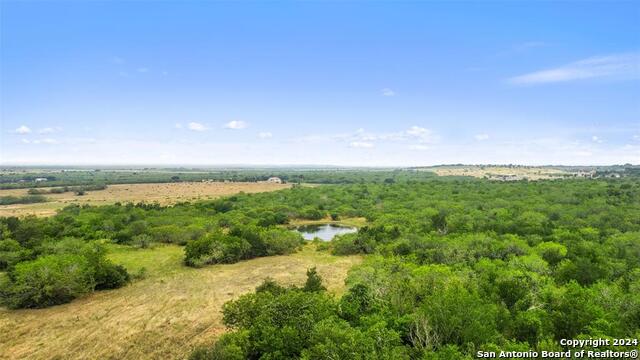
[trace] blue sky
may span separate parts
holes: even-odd
[[[343,3],[83,2],[5,2],[0,3],[0,164],[317,164],[381,166],[429,165],[447,163],[588,164],[640,163],[640,2],[591,2]]]

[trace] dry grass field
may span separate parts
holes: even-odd
[[[480,178],[488,177],[489,178],[499,176],[515,176],[532,180],[538,180],[555,178],[567,174],[567,172],[561,170],[541,167],[518,167],[496,166],[439,166],[441,167],[426,168],[425,170],[434,172],[440,176],[468,176]]]
[[[250,182],[242,183],[206,182],[182,182],[178,183],[126,184],[109,185],[106,190],[90,191],[81,197],[72,192],[44,195],[51,201],[44,203],[5,205],[0,207],[0,216],[22,216],[26,215],[51,216],[59,209],[70,204],[80,204],[103,205],[118,202],[157,202],[163,205],[173,204],[178,202],[205,199],[210,199],[242,192],[249,193],[272,191],[288,188],[289,184],[262,183]],[[13,189],[11,190],[0,190],[0,196],[12,195],[17,196],[26,195],[29,189]]]
[[[306,276],[306,269],[316,265],[330,292],[338,294],[344,291],[344,278],[351,267],[361,261],[359,256],[339,257],[316,251],[313,244],[307,244],[303,250],[293,255],[258,258],[230,265],[218,265],[197,269],[182,266],[183,249],[176,246],[163,246],[153,249],[138,250],[110,245],[112,259],[128,268],[131,273],[137,273],[141,267],[147,268],[147,277],[120,289],[97,292],[68,304],[37,310],[0,310],[0,359],[178,359],[187,357],[194,346],[211,342],[226,330],[221,322],[221,307],[224,302],[251,291],[268,276],[284,284],[302,284]]]

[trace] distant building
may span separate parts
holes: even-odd
[[[46,178],[35,178],[34,181],[37,182],[43,182],[49,180]]]
[[[595,176],[596,172],[594,171],[579,171],[574,174],[575,177],[592,178]]]
[[[497,175],[489,174],[488,178],[489,180],[502,181],[517,181],[522,180],[525,178],[514,174],[501,175],[503,174]]]
[[[269,178],[268,178],[266,182],[271,183],[276,183],[281,184],[282,182],[282,180],[278,177],[271,177]]]

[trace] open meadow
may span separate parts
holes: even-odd
[[[225,302],[252,291],[266,278],[270,277],[282,284],[300,284],[304,282],[306,269],[316,266],[331,294],[340,295],[345,291],[344,280],[349,269],[362,260],[360,256],[337,257],[316,250],[314,244],[309,244],[293,255],[262,257],[233,264],[217,265],[195,269],[183,265],[183,248],[178,246],[159,246],[153,249],[135,249],[125,246],[109,245],[110,259],[115,263],[124,265],[131,274],[139,274],[142,268],[146,268],[146,277],[120,289],[97,292],[68,304],[43,309],[11,310],[0,308],[0,359],[177,359],[187,357],[194,346],[211,343],[226,330],[222,322],[221,308]]]
[[[162,205],[168,205],[188,201],[211,199],[243,192],[250,193],[281,190],[289,187],[292,185],[262,182],[179,182],[173,183],[123,184],[109,185],[106,190],[88,191],[85,195],[79,196],[72,192],[56,194],[47,194],[46,196],[49,201],[40,203],[5,205],[0,206],[0,216],[23,216],[27,215],[48,216],[55,214],[56,210],[72,204],[104,205],[119,202],[125,203],[130,202],[136,203],[141,202],[151,203],[156,202]],[[27,195],[28,189],[12,189],[8,190],[0,190],[0,196],[22,196]],[[49,188],[40,188],[44,190]]]

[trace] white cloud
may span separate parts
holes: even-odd
[[[268,139],[273,137],[271,136],[273,136],[271,132],[260,132],[258,135],[259,138],[264,139]]]
[[[191,122],[189,123],[188,123],[187,127],[189,130],[201,132],[207,130],[207,129],[203,124],[196,122]]]
[[[14,132],[14,133],[22,135],[29,134],[31,133],[31,129],[27,126],[25,125],[21,125],[20,127],[12,131]]]
[[[349,146],[353,148],[373,148],[374,146],[374,144],[369,142],[358,141],[354,141],[350,143]]]
[[[640,141],[640,135],[634,135],[633,138],[634,140],[639,141]]]
[[[396,95],[396,92],[389,88],[385,88],[381,89],[381,94],[384,96],[391,97]]]
[[[150,71],[148,68],[144,67],[141,67],[136,70],[141,73],[146,73]]]
[[[593,57],[573,62],[560,67],[547,69],[513,77],[507,80],[509,83],[517,85],[530,85],[574,81],[595,78],[628,79],[636,79],[640,77],[640,53],[627,53]]]
[[[484,133],[480,134],[476,134],[474,137],[477,141],[484,141],[489,139],[489,135]]]
[[[182,123],[176,123],[175,126],[176,129],[182,129],[183,127]]]
[[[30,144],[31,142],[30,140],[26,139],[22,138],[24,139],[21,139],[22,143],[26,144]]]
[[[240,130],[244,129],[248,127],[248,125],[246,122],[238,120],[234,120],[229,122],[223,126],[228,129],[236,130]]]
[[[594,135],[593,137],[592,135],[592,141],[598,143],[602,143],[603,141],[603,140],[599,138],[600,137]]]
[[[24,125],[22,125],[13,131],[15,132],[13,133],[24,135],[24,134],[28,134],[32,132],[32,130],[28,127]]]

